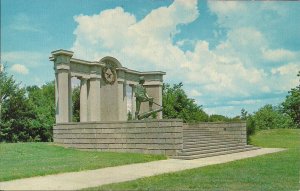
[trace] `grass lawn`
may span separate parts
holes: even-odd
[[[86,190],[254,190],[268,190],[272,191],[285,190],[299,190],[299,181],[300,159],[299,149],[300,141],[300,130],[290,129],[277,129],[275,130],[261,131],[251,138],[252,144],[262,147],[275,147],[288,148],[288,150],[282,152],[260,156],[253,158],[230,162],[225,164],[215,165],[174,173],[170,173],[136,180],[122,183],[106,185],[101,187],[91,188]]]
[[[9,180],[40,175],[53,174],[65,172],[77,171],[107,167],[135,163],[147,162],[155,160],[165,159],[167,157],[160,155],[150,155],[127,153],[100,152],[84,151],[75,150],[53,145],[52,143],[0,143],[0,181],[4,181]]]

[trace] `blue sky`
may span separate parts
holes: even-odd
[[[300,3],[291,1],[286,2],[280,1],[264,2],[248,1],[244,2],[234,1],[229,2],[184,0],[173,1],[163,0],[122,0],[116,1],[100,0],[1,0],[1,62],[7,66],[7,71],[25,85],[41,85],[54,79],[53,65],[48,59],[51,51],[58,49],[65,49],[75,51],[74,57],[89,60],[99,60],[103,57],[109,55],[116,57],[125,67],[142,71],[153,70],[161,70],[167,72],[164,82],[171,83],[183,82],[185,91],[192,98],[210,114],[215,113],[231,116],[239,115],[242,107],[251,112],[266,104],[279,104],[284,98],[289,90],[299,83],[296,75],[300,68],[300,25],[296,23],[300,18]]]

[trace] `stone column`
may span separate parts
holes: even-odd
[[[135,86],[133,85],[131,85],[132,94],[131,95],[131,105],[132,103],[131,108],[132,117],[134,118],[135,117],[136,105],[136,99],[134,91],[135,91]]]
[[[57,123],[60,123],[71,122],[72,118],[72,100],[71,95],[72,97],[72,91],[70,91],[71,87],[71,81],[70,77],[69,70],[62,69],[57,71],[57,82],[58,88],[57,86],[58,94],[58,108],[57,119]]]
[[[88,95],[89,107],[89,115],[88,120],[91,121],[100,121],[101,119],[101,108],[100,101],[100,77],[94,77],[89,80],[89,91]]]
[[[87,83],[87,79],[83,78],[81,78],[80,95],[80,122],[86,122],[88,119],[88,92]]]
[[[55,109],[56,113],[55,114],[56,122],[60,121],[59,110],[58,95],[58,73],[59,72],[55,71]]]
[[[118,116],[118,121],[126,121],[127,119],[127,104],[126,87],[126,82],[122,79],[118,79],[117,84],[117,99],[118,111],[116,111],[116,113]]]
[[[70,60],[73,55],[73,52],[64,50],[57,50],[52,52],[52,57],[50,57],[50,60],[54,62],[55,78],[55,90],[56,100],[55,98],[56,104],[56,123],[64,123],[71,122],[72,118],[72,90],[71,83],[70,64]]]

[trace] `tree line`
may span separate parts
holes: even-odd
[[[52,129],[55,122],[55,88],[54,81],[47,83],[40,87],[36,86],[32,86],[22,87],[21,84],[16,82],[13,77],[5,72],[0,72],[0,142],[14,142],[41,141],[45,142],[52,141]],[[247,134],[251,135],[257,130],[280,128],[300,128],[300,84],[296,87],[291,89],[283,102],[277,106],[269,105],[264,106],[254,113],[249,113],[243,108],[240,115],[232,118],[226,116],[214,114],[209,116],[203,109],[202,105],[197,105],[193,99],[189,98],[183,88],[183,83],[170,85],[171,84],[163,84],[163,118],[181,118],[185,123],[196,122],[219,122],[223,121],[227,122],[232,121],[247,121]],[[79,87],[73,89],[72,95],[73,107],[73,121],[79,121],[80,100],[79,99],[80,95]],[[296,76],[300,77],[300,73]]]

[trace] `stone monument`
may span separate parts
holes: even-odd
[[[54,62],[55,77],[56,107],[56,123],[53,128],[53,140],[55,143],[74,148],[88,150],[144,153],[151,154],[163,154],[177,158],[188,159],[205,157],[209,155],[213,156],[230,152],[236,152],[253,148],[246,146],[246,123],[215,123],[183,124],[182,119],[162,119],[162,89],[164,72],[159,71],[147,72],[140,72],[123,67],[117,59],[109,56],[103,58],[98,61],[89,61],[73,58],[73,52],[65,50],[57,50],[52,52],[50,60]],[[76,76],[80,81],[80,122],[72,122],[72,93],[71,78]],[[147,118],[157,112],[156,119],[142,120],[133,120],[127,121],[127,100],[131,101],[131,111],[137,119]],[[211,138],[223,143],[217,146],[210,143]],[[201,147],[197,142],[203,139],[208,141]],[[224,142],[228,137],[231,150]],[[190,145],[192,141],[196,145]],[[206,149],[211,146],[213,149]],[[234,140],[234,146],[231,145]]]
[[[135,114],[137,109],[139,114],[139,112],[144,113],[149,111],[148,106],[143,100],[136,102],[135,91],[135,87],[139,87],[140,76],[144,78],[143,86],[149,97],[151,102],[151,109],[157,110],[162,108],[158,105],[162,105],[162,92],[163,76],[165,72],[158,71],[144,72],[140,72],[123,67],[117,59],[109,56],[103,58],[98,61],[89,61],[73,58],[73,52],[65,50],[57,50],[52,52],[50,60],[54,62],[56,95],[56,123],[62,123],[71,122],[72,116],[72,95],[71,78],[76,76],[80,81],[80,122],[95,121],[127,121],[127,91],[131,91],[131,112]],[[157,115],[157,119],[162,119],[161,109]],[[153,102],[158,103],[156,105],[152,107]]]

